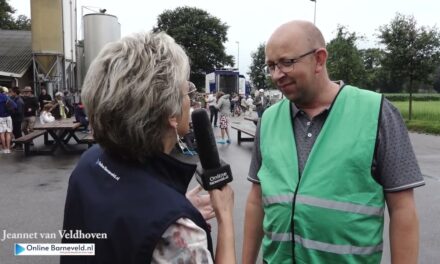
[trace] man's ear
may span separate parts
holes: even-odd
[[[328,54],[326,50],[327,49],[321,48],[317,50],[315,54],[316,62],[315,73],[319,73],[322,72],[325,67]]]
[[[169,117],[169,125],[175,129],[177,129],[178,124],[176,116],[171,116],[173,117]]]

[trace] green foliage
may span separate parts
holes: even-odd
[[[408,129],[408,130],[423,133],[438,135],[440,135],[440,123],[438,122],[434,122],[422,120],[416,120],[412,119],[414,120],[405,120],[406,125]]]
[[[258,47],[256,51],[251,53],[252,62],[250,66],[248,74],[250,78],[251,83],[257,88],[261,88],[265,89],[266,87],[266,74],[264,69],[265,65],[265,44],[261,43]]]
[[[383,84],[383,73],[381,65],[381,61],[384,55],[384,51],[378,48],[372,48],[368,49],[359,50],[363,61],[365,72],[365,76],[363,81],[362,88],[374,91],[378,90]]]
[[[0,0],[0,29],[11,30],[30,30],[31,28],[31,24],[30,19],[23,15],[19,15],[17,19],[16,19],[11,15],[14,14],[16,10],[11,6],[9,4],[6,0]]]
[[[204,74],[225,66],[234,64],[233,56],[227,55],[225,52],[224,42],[228,41],[227,36],[228,25],[219,19],[200,9],[191,7],[179,7],[173,10],[167,10],[158,16],[157,25],[153,29],[154,32],[164,31],[175,39],[177,43],[184,47],[190,59],[191,65],[191,80],[200,88],[204,87]]]
[[[13,23],[13,19],[12,14],[16,12],[15,11],[9,4],[6,0],[0,0],[0,28],[3,29],[10,29],[10,28]]]
[[[433,75],[434,82],[433,83],[433,89],[439,93],[440,93],[440,67],[437,67],[437,69]]]
[[[408,91],[413,92],[412,85],[414,81],[421,81],[425,83],[430,83],[436,67],[440,61],[440,35],[436,28],[418,27],[416,21],[413,16],[405,16],[398,13],[389,25],[384,25],[379,28],[379,35],[380,43],[385,44],[385,55],[382,61],[382,65],[385,71],[388,85],[382,91],[389,92],[398,92],[403,90],[405,82],[409,84]]]
[[[269,90],[278,89],[272,81],[269,75],[267,75],[264,68],[265,66],[265,44],[261,43],[258,47],[256,51],[251,53],[252,60],[252,64],[250,66],[248,74],[250,78],[252,84],[255,89],[267,89]]]
[[[365,75],[364,63],[361,54],[354,43],[360,38],[354,33],[348,32],[344,26],[339,25],[337,29],[337,36],[327,44],[327,48],[329,55],[327,62],[327,66],[331,79],[336,80],[343,80],[347,83],[361,87],[363,86]]]
[[[16,29],[19,30],[31,30],[31,20],[24,15],[19,15],[15,21]]]

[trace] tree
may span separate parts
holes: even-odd
[[[381,62],[384,56],[384,51],[378,48],[371,48],[369,49],[364,49],[359,51],[361,55],[363,61],[365,72],[365,79],[361,82],[363,82],[363,88],[374,91],[378,89],[382,89],[384,85],[383,78],[383,73],[382,69]]]
[[[31,30],[31,20],[24,15],[19,15],[15,21],[15,29],[18,30]]]
[[[265,44],[261,43],[258,47],[256,51],[251,53],[252,63],[250,66],[248,74],[250,78],[250,80],[254,87],[258,88],[257,89],[261,88],[265,89],[267,84],[266,82],[267,76],[266,78],[266,73],[264,68],[265,66]]]
[[[265,68],[265,44],[261,43],[258,47],[256,51],[251,53],[252,63],[250,66],[248,74],[251,82],[255,89],[266,89],[270,90],[277,89],[276,85],[272,81],[270,76],[266,73]]]
[[[362,87],[365,72],[362,58],[360,53],[355,44],[356,41],[361,38],[354,33],[348,32],[344,26],[338,25],[336,38],[332,39],[327,45],[327,49],[329,54],[327,65],[330,77],[335,80],[343,80],[348,83]]]
[[[219,19],[200,9],[191,7],[179,7],[173,10],[167,10],[158,16],[157,25],[153,29],[154,32],[163,31],[173,37],[177,43],[184,47],[191,61],[191,81],[195,83],[197,87],[204,87],[205,83],[205,74],[214,70],[225,66],[234,64],[234,60],[232,56],[226,54],[224,44],[227,40],[227,31],[229,27]]]
[[[440,34],[436,28],[418,27],[416,21],[413,16],[407,16],[397,13],[396,16],[389,25],[384,25],[379,28],[379,33],[380,42],[385,45],[385,55],[382,64],[390,73],[393,79],[397,78],[408,83],[408,91],[410,95],[409,106],[409,118],[411,121],[412,113],[412,94],[414,90],[413,82],[432,82],[432,77],[437,65],[440,61]]]
[[[433,89],[439,93],[440,93],[440,67],[437,67],[436,72],[435,70],[434,76]]]
[[[15,12],[16,10],[11,6],[9,4],[6,0],[0,0],[0,29],[11,30],[30,30],[31,26],[30,19],[23,15],[18,16],[17,20],[12,16]]]
[[[6,0],[0,0],[0,28],[3,29],[11,29],[11,27],[13,23],[13,19],[12,14],[16,12],[15,11],[9,4]]]

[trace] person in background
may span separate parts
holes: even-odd
[[[197,92],[196,86],[191,82],[188,82],[189,88],[189,92],[188,94],[191,100],[190,110],[189,121],[189,128],[188,133],[186,133],[183,137],[183,142],[185,143],[186,147],[179,144],[180,147],[182,151],[185,155],[197,155],[196,151],[197,145],[195,141],[195,137],[193,129],[192,118],[192,112],[197,109],[201,109],[201,103],[198,101],[194,100],[195,96]]]
[[[64,101],[63,94],[62,92],[56,92],[55,95],[55,100],[53,101],[53,105],[51,113],[56,120],[59,120],[68,118],[69,109],[66,105]]]
[[[15,139],[22,137],[22,124],[24,117],[24,102],[20,95],[20,91],[18,87],[12,87],[10,91],[11,99],[15,102],[17,106],[17,111],[16,109],[15,113],[11,114],[13,129],[13,134]],[[14,150],[22,150],[22,145],[19,143],[15,143]]]
[[[52,102],[52,98],[51,95],[48,94],[46,88],[43,86],[42,85],[40,95],[38,97],[40,107],[40,111],[42,111],[45,104],[50,103]]]
[[[266,110],[257,127],[254,149],[248,178],[252,183],[246,206],[242,264],[255,263],[262,242],[263,263],[381,263],[383,246],[384,210],[388,208],[389,218],[391,263],[418,263],[419,237],[418,219],[413,189],[425,184],[410,142],[406,127],[398,110],[380,94],[330,80],[326,65],[328,54],[325,41],[320,31],[314,24],[304,21],[292,21],[277,27],[266,44],[265,56],[267,72],[286,98],[273,105]]]
[[[64,97],[63,98],[64,103],[68,110],[67,115],[68,118],[72,116],[74,113],[74,98],[72,94],[68,91],[67,90],[63,92]]]
[[[55,121],[55,118],[52,116],[51,111],[52,111],[54,106],[50,103],[44,105],[43,109],[40,114],[40,122],[41,124],[50,123]]]
[[[233,192],[229,184],[209,192],[218,225],[217,249],[214,255],[209,227],[197,204],[186,198],[187,189],[196,169],[196,165],[181,162],[170,155],[179,139],[189,131],[190,91],[188,81],[190,70],[189,60],[183,49],[166,33],[136,33],[105,46],[91,64],[84,81],[81,97],[97,144],[83,154],[70,177],[65,206],[63,230],[80,230],[86,233],[105,233],[108,239],[63,239],[63,243],[95,243],[95,256],[61,256],[61,263],[111,263],[115,264],[138,263],[235,263],[234,229],[232,216],[233,208]]]
[[[216,109],[217,100],[216,95],[215,97],[214,93],[210,93],[207,101],[210,113],[210,122],[214,125],[212,126],[217,127],[218,111],[217,107]]]
[[[90,132],[88,128],[89,123],[88,118],[85,112],[84,106],[81,101],[80,103],[77,104],[74,109],[74,114],[76,122],[79,122],[84,128],[83,132]]]
[[[253,103],[254,101],[251,95],[248,95],[246,100],[247,108],[247,115],[251,117],[253,112],[254,105]]]
[[[247,96],[243,95],[241,97],[240,103],[241,107],[241,111],[245,117],[247,110],[248,112],[247,108],[248,108],[246,101],[246,97]]]
[[[231,93],[233,94],[230,94],[229,100],[230,102],[230,115],[233,116],[234,116],[234,112],[235,100],[234,102],[235,93]]]
[[[261,118],[264,111],[264,89],[259,89],[255,94],[255,99],[253,103],[257,112],[258,117]]]
[[[29,134],[29,133],[33,132],[36,119],[36,114],[39,108],[39,104],[37,98],[33,95],[33,91],[31,87],[30,86],[26,86],[23,90],[23,94],[22,98],[24,103],[24,118],[22,123],[22,127],[21,129],[25,135]]]
[[[232,99],[231,100],[231,104],[233,104],[232,116],[240,116],[241,112],[241,106],[240,108],[241,101],[240,96],[236,93],[234,93],[234,95]]]
[[[229,122],[228,118],[230,114],[230,95],[219,91],[218,96],[217,103],[216,107],[220,113],[220,122],[221,136],[221,140],[218,140],[217,143],[222,144],[228,143],[230,145],[231,141],[229,133]],[[225,141],[225,134],[227,135],[227,139]]]
[[[2,153],[7,154],[11,153],[11,135],[13,130],[11,115],[11,113],[16,111],[17,106],[13,100],[9,98],[8,93],[8,88],[4,87],[0,87],[0,139],[2,146]]]

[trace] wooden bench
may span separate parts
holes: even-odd
[[[43,135],[47,133],[47,131],[45,130],[34,130],[34,131],[17,139],[14,139],[13,142],[17,144],[23,144],[24,146],[24,150],[25,156],[31,155],[30,146],[33,140],[34,139]]]
[[[88,148],[92,147],[96,142],[96,140],[94,138],[92,134],[87,134],[87,135],[80,139],[80,142],[88,145]]]
[[[245,116],[244,119],[252,122],[256,125],[257,125],[260,118],[256,117],[249,117]]]
[[[230,127],[237,130],[237,141],[240,146],[241,142],[253,142],[255,137],[255,129],[244,126],[233,124]],[[242,133],[249,135],[251,137],[242,137]]]

